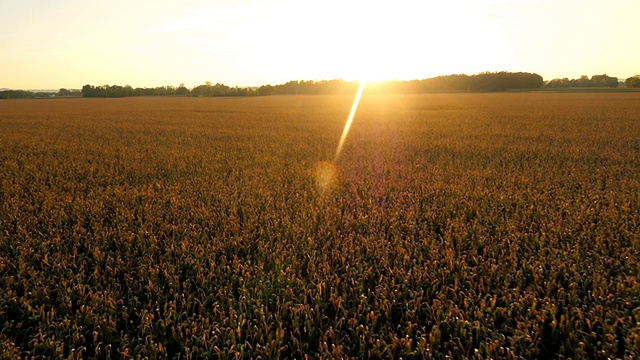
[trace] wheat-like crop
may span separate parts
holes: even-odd
[[[351,104],[350,96],[282,96],[232,99],[166,98],[7,100],[0,103],[0,345],[3,357],[166,358],[345,358],[535,358],[566,357],[579,358],[638,357],[640,348],[640,101],[635,93],[586,93],[364,95],[338,162],[329,165]]]

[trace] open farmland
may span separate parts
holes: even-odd
[[[211,356],[255,358],[352,357],[372,358],[551,357],[597,358],[640,356],[640,95],[634,93],[584,94],[484,94],[364,95],[329,187],[317,188],[317,161],[331,161],[353,99],[349,96],[287,96],[234,99],[168,98],[9,100],[0,102],[0,346],[3,357],[58,356],[182,358]]]

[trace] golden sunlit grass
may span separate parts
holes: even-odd
[[[170,98],[85,99],[2,101],[0,124],[0,357],[112,358],[349,358],[585,358],[593,356],[631,358],[640,354],[640,252],[640,127],[638,94],[473,94],[373,95],[364,93],[336,162],[321,162],[334,156],[354,100],[352,96],[292,96],[233,99]]]

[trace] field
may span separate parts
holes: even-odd
[[[505,93],[477,94],[364,95],[339,161],[330,165],[353,99],[349,96],[280,96],[236,99],[168,98],[9,100],[0,102],[0,343],[1,357],[298,358],[424,358],[559,358],[640,357],[640,93]]]

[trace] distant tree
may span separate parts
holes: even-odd
[[[225,85],[221,83],[216,83],[212,88],[213,96],[235,96],[235,94],[230,87]]]
[[[192,89],[192,95],[195,96],[212,96],[213,94],[213,86],[211,82],[206,80],[205,84],[197,86]]]
[[[20,90],[2,90],[4,91],[0,91],[0,99],[6,99],[27,98],[32,98],[36,96],[36,94],[32,92],[28,91]]]
[[[122,97],[131,96],[131,92],[127,92],[127,87],[129,87],[130,89],[130,85],[126,87],[115,85],[111,85],[113,86],[107,86],[108,97]]]
[[[556,78],[548,82],[545,87],[548,88],[567,88],[571,86],[571,82],[568,78],[564,78],[560,79]]]
[[[83,86],[81,90],[83,98],[84,97],[104,97],[106,96],[104,90],[100,87],[96,87],[88,84],[84,86]]]
[[[588,77],[589,76],[583,75],[580,78],[572,81],[572,86],[577,87],[589,87],[590,85],[590,81]]]
[[[288,81],[287,83],[279,85],[274,86],[273,93],[274,94],[297,94],[298,92],[298,81]]]
[[[186,88],[184,83],[181,83],[177,89],[176,90],[176,95],[183,96],[187,96],[191,95],[191,92]]]
[[[215,85],[209,81],[204,83],[204,84],[194,87],[190,93],[194,96],[213,96],[217,97],[232,96],[247,96],[254,95],[254,92],[251,88],[231,87],[221,83],[216,83]]]
[[[628,88],[640,88],[640,75],[636,75],[631,77],[630,77],[625,80],[625,86]]]
[[[258,96],[267,96],[272,95],[273,91],[273,86],[269,85],[263,85],[258,88]]]
[[[548,82],[546,86],[548,88],[559,88],[582,87],[609,87],[614,88],[618,86],[618,78],[609,76],[605,74],[601,75],[593,75],[589,80],[589,77],[585,75],[581,76],[579,79],[575,79],[569,80],[568,78],[558,79],[554,79]]]
[[[265,90],[269,94],[341,94],[352,93],[356,91],[358,86],[358,82],[347,82],[341,79],[335,80],[324,80],[316,81],[312,80],[290,81],[284,84],[276,85],[271,87],[270,85],[267,87],[258,89],[261,96]]]
[[[614,88],[618,86],[618,78],[616,77],[611,77],[605,74],[601,75],[593,75],[590,80],[590,86],[595,87],[609,87]]]
[[[76,97],[78,96],[82,96],[82,92],[80,90],[74,89],[66,89],[62,88],[53,96],[60,97],[68,97],[72,96]]]

